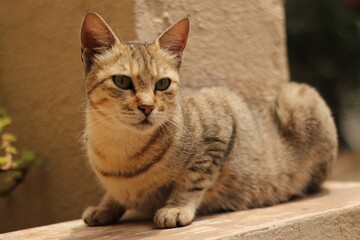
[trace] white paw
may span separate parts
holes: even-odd
[[[89,226],[100,226],[112,224],[117,222],[122,214],[123,213],[119,214],[119,211],[114,209],[109,209],[101,207],[88,207],[83,213],[82,218],[85,223]]]
[[[171,228],[176,227],[185,226],[190,224],[194,218],[195,214],[193,210],[183,207],[184,208],[180,208],[172,207],[174,208],[167,207],[166,207],[159,209],[156,213],[154,219],[155,224],[160,228]]]

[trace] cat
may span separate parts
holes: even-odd
[[[211,87],[199,89],[182,89],[179,71],[190,28],[189,18],[182,19],[163,32],[153,43],[134,42],[121,42],[101,17],[95,13],[90,12],[85,15],[81,29],[82,58],[84,63],[87,97],[86,126],[86,146],[90,164],[97,177],[107,192],[98,206],[87,208],[83,214],[83,220],[88,226],[105,225],[117,222],[128,209],[134,209],[153,214],[156,227],[169,228],[189,225],[197,214],[242,210],[276,204],[317,191],[328,175],[337,156],[337,137],[335,125],[329,109],[316,90],[308,85],[288,82],[269,88],[246,83],[238,90],[230,90],[224,87]]]

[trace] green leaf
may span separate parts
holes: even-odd
[[[19,169],[20,165],[18,161],[13,161],[12,164],[12,169],[16,169],[15,170]]]
[[[5,109],[4,108],[0,108],[0,116],[8,115],[7,114],[7,113]]]
[[[8,162],[8,158],[6,156],[2,156],[1,158],[0,156],[0,164],[4,164]]]
[[[41,162],[36,156],[36,154],[32,151],[31,151],[28,150],[23,152],[20,159],[18,160],[13,161],[12,168],[14,170],[28,169],[34,166],[38,166]]]
[[[39,165],[41,164],[41,160],[37,158],[36,154],[35,153],[35,152],[28,150],[24,150],[22,154],[21,159],[22,162],[26,162],[30,165],[40,166]]]
[[[15,142],[17,139],[15,135],[8,133],[4,133],[2,137],[3,137],[3,140],[11,142]]]
[[[17,154],[17,149],[16,148],[12,146],[9,146],[5,148],[5,151],[10,154],[14,155]]]
[[[21,160],[24,161],[32,161],[37,158],[36,157],[36,156],[34,152],[29,150],[25,150],[25,152],[24,150],[21,156]]]
[[[5,128],[5,126],[9,125],[11,122],[12,121],[10,117],[6,116],[5,116],[1,118],[0,119],[0,128]]]

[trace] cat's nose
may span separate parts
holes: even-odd
[[[145,116],[149,116],[155,107],[154,105],[143,105],[145,104],[141,105],[138,107],[140,111],[142,111]]]

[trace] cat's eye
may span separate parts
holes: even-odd
[[[129,89],[133,89],[133,85],[132,81],[130,77],[125,75],[115,75],[111,77],[115,85],[120,88],[125,90]]]
[[[162,91],[166,90],[170,85],[171,81],[169,78],[163,78],[159,80],[158,80],[155,85],[155,90]]]

